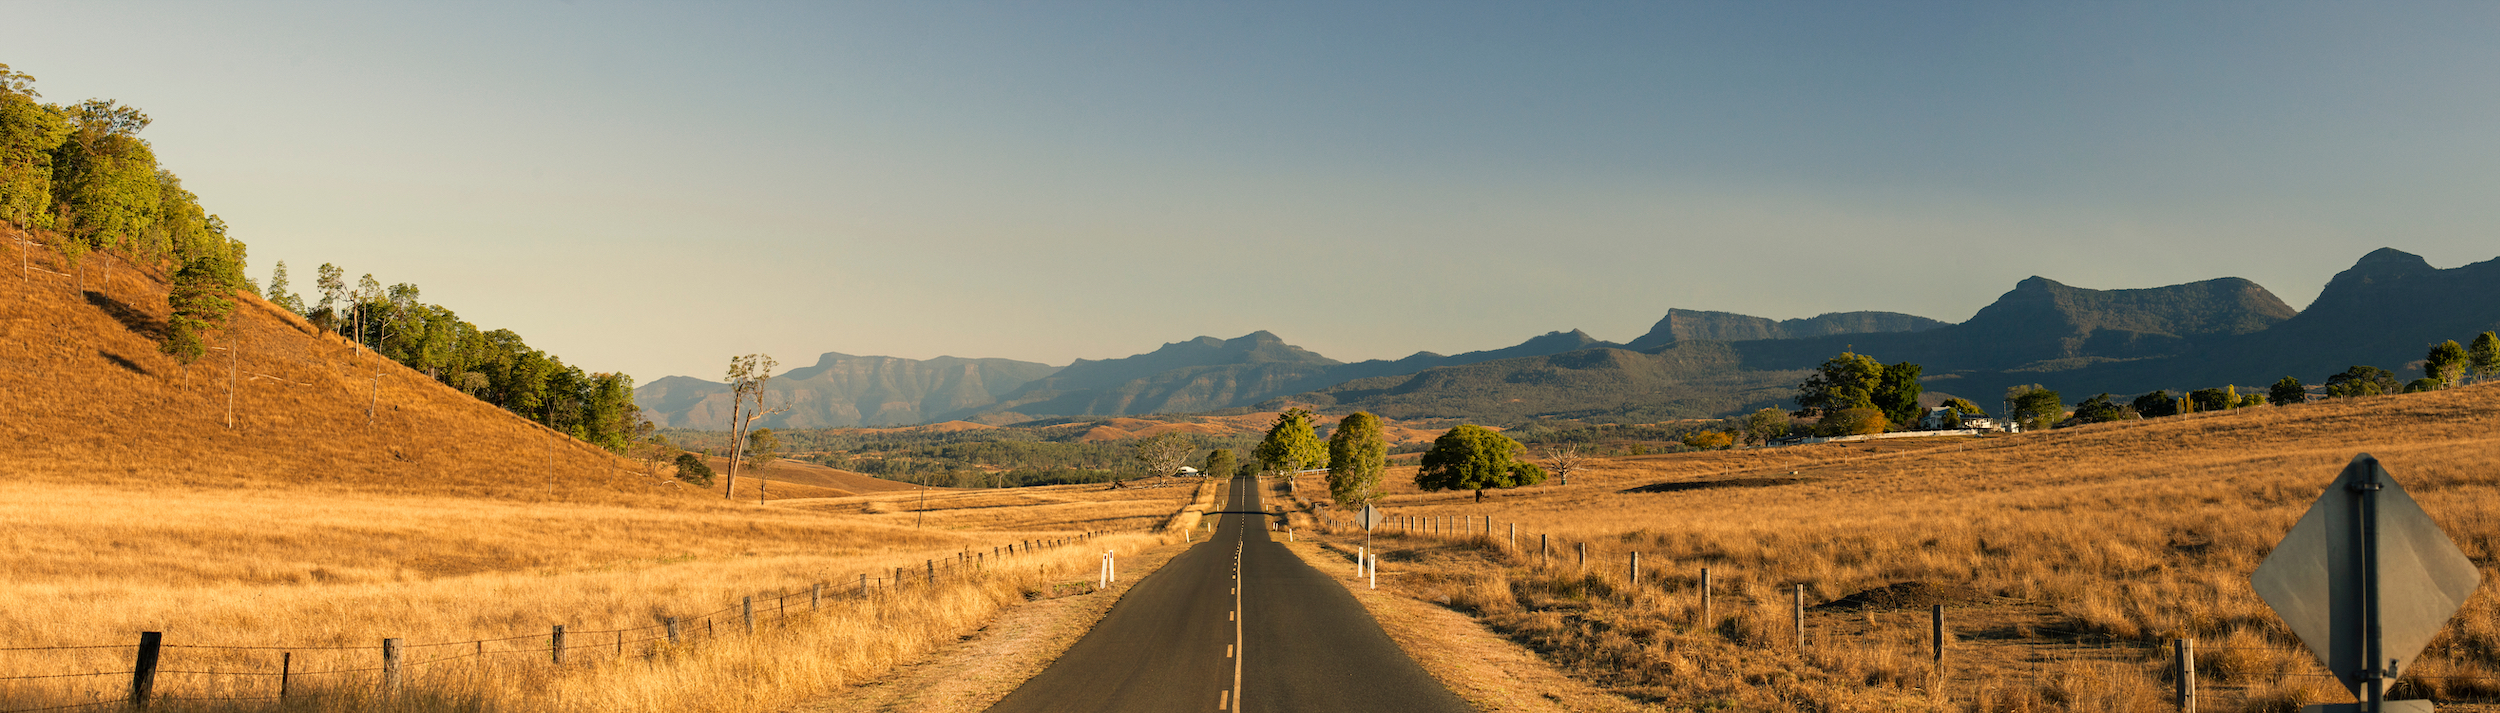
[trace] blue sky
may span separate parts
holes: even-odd
[[[1264,328],[1340,360],[1497,348],[1555,328],[1629,341],[1672,306],[1785,318],[1868,308],[1960,321],[2028,275],[2107,290],[2239,275],[2303,307],[2329,277],[2372,248],[2396,246],[2447,268],[2500,254],[2500,5],[2303,3],[433,3],[10,3],[0,61],[34,76],[48,101],[109,97],[148,110],[157,154],[250,244],[255,277],[285,259],[303,285],[320,262],[423,287],[425,297],[595,371],[718,378],[728,355],[762,351],[796,367],[823,353],[992,356],[1050,362],[1123,356],[1202,334],[1229,337]]]

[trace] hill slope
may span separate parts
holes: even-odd
[[[256,297],[240,294],[232,334],[211,334],[209,356],[187,368],[159,351],[167,314],[165,277],[155,270],[116,263],[106,281],[99,256],[90,256],[83,291],[70,268],[44,247],[25,248],[11,230],[0,238],[23,251],[28,268],[21,280],[0,280],[0,391],[1,471],[21,479],[216,487],[333,489],[511,499],[641,502],[684,501],[693,490],[641,474],[641,466],[483,403],[386,359],[379,359]],[[20,262],[14,249],[0,257]]]
[[[1740,341],[1770,339],[1796,339],[1848,334],[1924,331],[1945,326],[1949,323],[1908,314],[1872,311],[1829,313],[1810,318],[1773,321],[1766,318],[1723,312],[1672,309],[1646,334],[1625,345],[1633,350],[1648,351],[1681,341]]]

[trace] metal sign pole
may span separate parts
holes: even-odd
[[[2364,691],[2359,697],[2367,713],[2383,713],[2382,625],[2380,611],[2379,541],[2377,529],[2377,493],[2383,488],[2374,469],[2364,478],[2353,481],[2351,485],[2358,510],[2356,521],[2357,550],[2361,556],[2361,571],[2362,589],[2359,601],[2364,629],[2361,641],[2364,655],[2361,676]]]

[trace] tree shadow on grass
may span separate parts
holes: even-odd
[[[144,376],[153,376],[153,374],[138,364],[131,360],[114,353],[98,350],[98,354],[113,364],[132,372]]]
[[[1643,493],[1665,493],[1724,488],[1755,488],[1804,483],[1809,479],[1792,477],[1770,477],[1768,478],[1741,478],[1710,481],[1666,482],[1635,487],[1619,491],[1626,494]]]
[[[144,312],[97,291],[88,291],[84,293],[87,302],[103,311],[135,334],[160,343],[166,338],[168,327],[165,323]]]

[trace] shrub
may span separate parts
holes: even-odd
[[[692,453],[680,453],[674,461],[677,470],[676,477],[686,482],[707,487],[712,484],[715,472],[704,463],[700,457]]]
[[[1879,434],[1886,431],[1890,425],[1880,410],[1869,407],[1861,407],[1827,412],[1818,425],[1823,434],[1833,436]]]
[[[1688,434],[1683,440],[1684,445],[1693,449],[1707,450],[1724,449],[1732,446],[1733,438],[1726,432],[1705,430]]]

